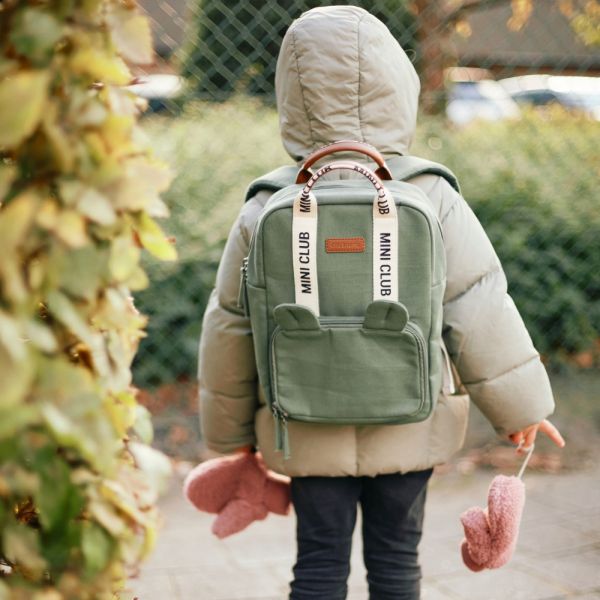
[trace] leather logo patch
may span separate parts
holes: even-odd
[[[348,238],[327,238],[325,241],[325,248],[327,253],[361,253],[365,251],[365,238],[361,237],[350,237]]]

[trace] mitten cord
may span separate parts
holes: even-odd
[[[535,445],[533,442],[529,448],[528,447],[528,452],[527,456],[526,456],[517,476],[518,478],[522,478],[523,473],[531,456],[534,449]],[[520,447],[521,443],[519,446]]]

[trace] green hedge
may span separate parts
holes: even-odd
[[[559,113],[548,115],[527,115],[519,121],[492,124],[481,123],[456,131],[440,120],[428,119],[420,125],[413,152],[447,164],[459,177],[465,197],[483,223],[505,267],[511,293],[524,318],[538,349],[557,365],[569,354],[592,349],[600,329],[600,220],[597,181],[600,159],[597,142],[600,124]],[[151,317],[148,337],[142,344],[134,371],[139,385],[154,385],[181,377],[195,377],[201,315],[211,287],[224,240],[239,209],[247,183],[262,172],[290,161],[280,144],[275,112],[251,101],[237,99],[221,106],[199,104],[179,120],[160,119],[147,121],[147,131],[154,140],[159,154],[168,157],[180,173],[166,197],[173,214],[168,227],[177,240],[181,261],[174,265],[155,265],[149,270],[154,285],[138,296],[138,305]]]
[[[196,0],[194,4],[194,18],[188,29],[181,59],[183,75],[188,81],[190,95],[212,100],[223,100],[238,92],[270,97],[274,96],[274,82],[276,62],[283,37],[291,22],[305,11],[315,7],[331,5],[330,0],[279,0],[276,4],[257,0],[231,0],[226,3],[221,0]],[[409,53],[414,53],[416,45],[414,16],[407,10],[407,0],[341,0],[335,4],[347,4],[361,6],[386,23],[392,33]]]
[[[596,141],[600,132],[600,123],[557,110],[545,114],[528,113],[523,119],[492,124],[476,124],[461,131],[453,131],[438,121],[427,121],[421,129],[414,151],[448,165],[459,177],[464,195],[484,226],[505,268],[510,292],[526,323],[536,346],[555,365],[563,363],[569,354],[591,350],[600,335],[600,194],[598,190],[600,151]]]

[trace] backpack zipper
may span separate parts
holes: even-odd
[[[290,449],[287,421],[288,423],[288,413],[283,410],[275,401],[272,406],[272,412],[276,422],[275,431],[275,451],[283,451],[284,460],[288,460],[291,456]]]
[[[237,303],[238,308],[243,309],[244,316],[249,317],[249,306],[247,288],[247,279],[248,261],[248,257],[244,257],[240,269],[240,282]]]

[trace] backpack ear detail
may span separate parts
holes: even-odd
[[[282,329],[289,331],[302,330],[302,331],[311,330],[320,331],[320,326],[317,315],[310,309],[301,305],[295,304],[280,304],[274,308],[273,315],[276,322]]]
[[[384,300],[376,300],[369,304],[366,311],[363,329],[379,329],[390,330],[399,332],[404,329],[409,319],[408,309],[401,303]]]

